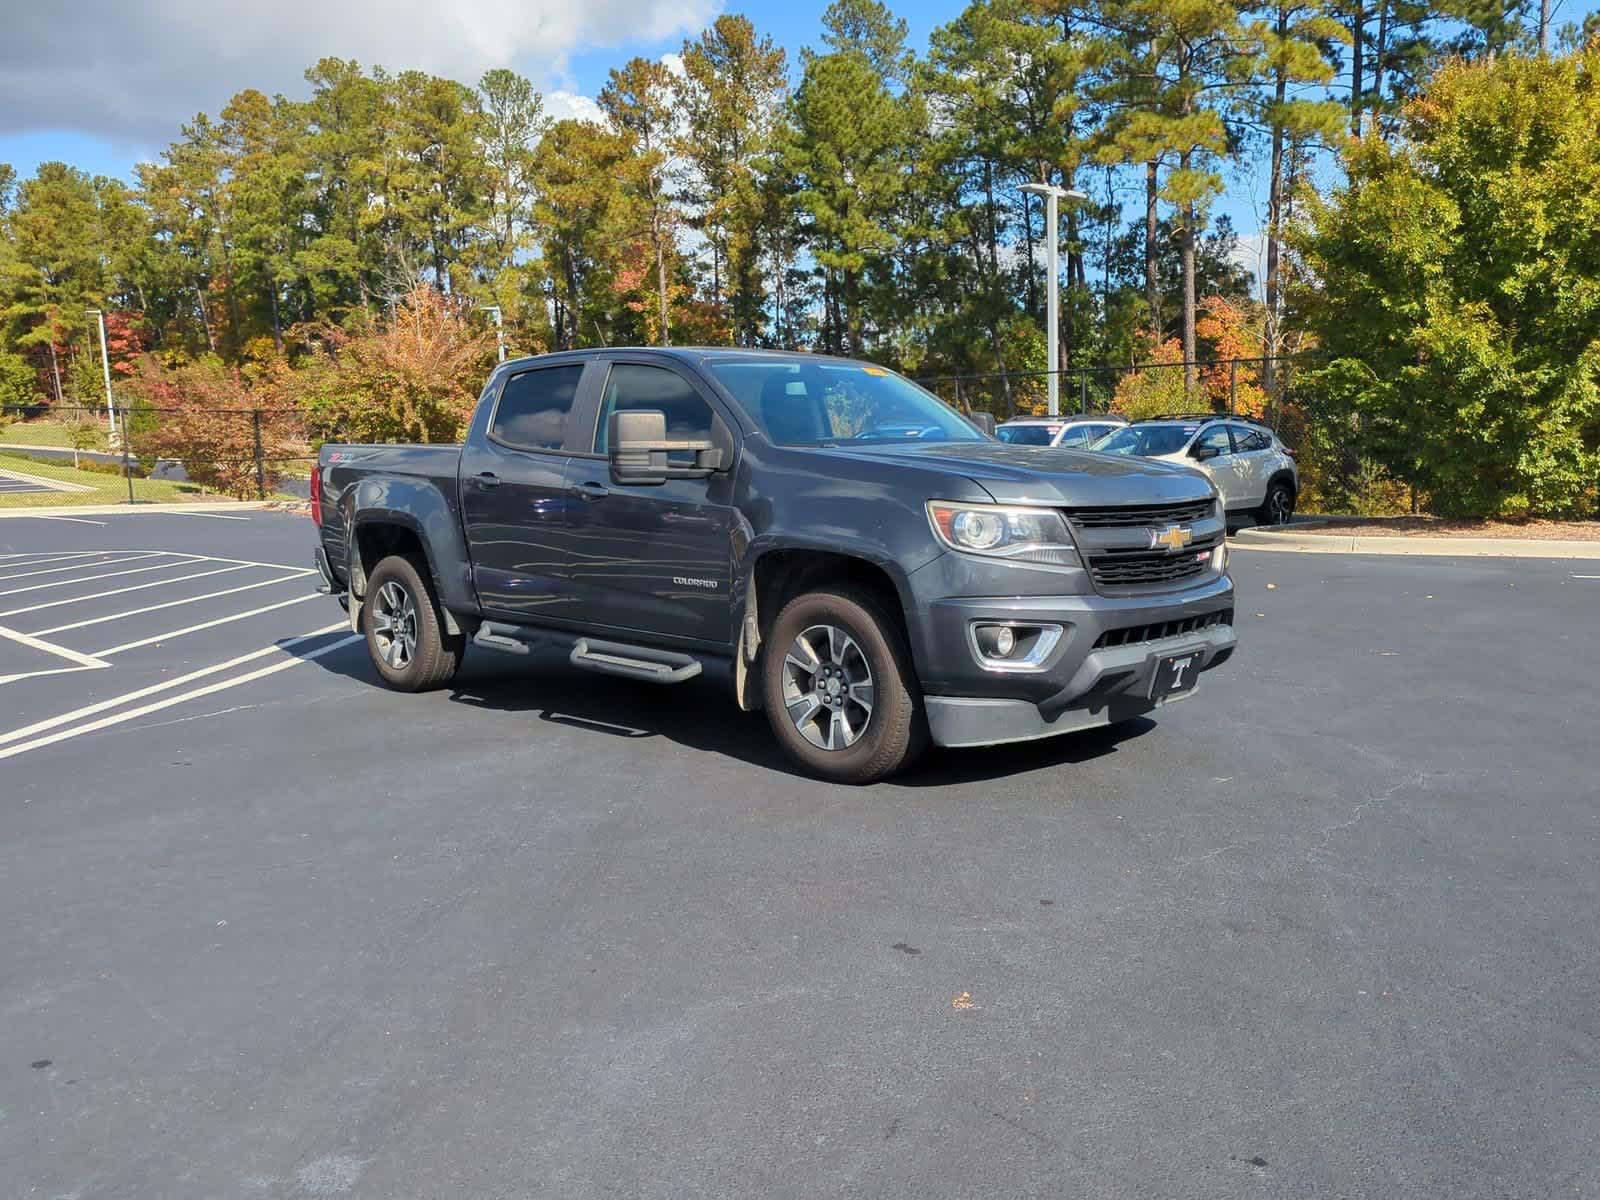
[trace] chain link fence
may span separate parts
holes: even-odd
[[[0,407],[0,507],[25,507],[67,502],[152,502],[192,498],[208,494],[260,500],[303,497],[316,454],[299,412],[293,409],[120,406],[29,405]]]
[[[118,407],[32,405],[0,408],[0,506],[12,507],[67,502],[132,502],[187,499],[206,492],[243,499],[304,498],[317,442],[298,410],[283,408]],[[1301,481],[1299,511],[1324,514],[1387,515],[1416,511],[1416,498],[1406,486],[1386,476],[1362,451],[1364,432],[1359,417],[1334,410],[1301,382],[1306,360],[1285,357],[1144,363],[1127,366],[1074,368],[1055,373],[1061,414],[1116,412],[1131,418],[1180,413],[1235,414],[1265,422],[1297,456]],[[1028,371],[923,377],[917,381],[964,411],[987,411],[1000,420],[1046,414],[1050,372]]]

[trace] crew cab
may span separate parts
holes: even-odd
[[[1036,738],[1126,720],[1193,693],[1200,676],[1233,653],[1232,592],[1219,496],[1203,474],[1180,465],[996,442],[990,420],[968,418],[896,373],[868,363],[799,353],[680,348],[579,350],[502,363],[487,380],[460,445],[324,444],[312,481],[317,566],[389,686],[409,692],[447,683],[467,650],[525,655],[535,644],[558,646],[575,667],[656,685],[680,684],[714,667],[744,710],[765,709],[776,740],[806,771],[843,782],[871,782],[908,765],[928,742],[958,748]]]

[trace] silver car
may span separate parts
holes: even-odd
[[[1126,419],[1113,414],[1073,415],[1039,418],[1017,418],[998,425],[994,435],[1002,441],[1012,444],[1054,447],[1087,448],[1102,437],[1126,425]]]
[[[1205,473],[1217,488],[1229,518],[1250,516],[1259,524],[1287,524],[1294,511],[1298,494],[1298,474],[1295,458],[1270,427],[1247,418],[1198,416],[1158,418],[1136,421],[1103,437],[1091,447],[1098,452],[1146,457],[1184,463]]]

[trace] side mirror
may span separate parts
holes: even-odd
[[[1191,456],[1199,461],[1205,461],[1218,457],[1221,452],[1219,448],[1214,446],[1196,446],[1191,452]]]
[[[991,437],[995,436],[996,426],[996,419],[992,413],[984,410],[975,410],[969,414],[968,418],[981,432]]]
[[[669,441],[666,435],[666,414],[658,409],[612,412],[608,429],[609,465],[612,482],[624,485],[651,486],[664,484],[669,477],[705,477],[720,466],[721,455],[711,441]],[[669,463],[668,456],[671,452],[691,452],[695,454],[695,467],[676,466]]]

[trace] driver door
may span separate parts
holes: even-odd
[[[651,641],[674,641],[725,646],[731,638],[731,580],[735,515],[731,502],[733,439],[708,396],[691,377],[662,362],[620,360],[609,362],[594,414],[583,419],[591,433],[582,452],[571,457],[567,479],[578,499],[564,534],[570,593],[589,623],[609,626],[625,639],[628,633],[649,635]],[[666,413],[668,436],[674,440],[710,440],[723,447],[723,468],[704,478],[670,478],[661,485],[622,485],[611,480],[607,455],[610,415],[626,410],[658,410]]]

